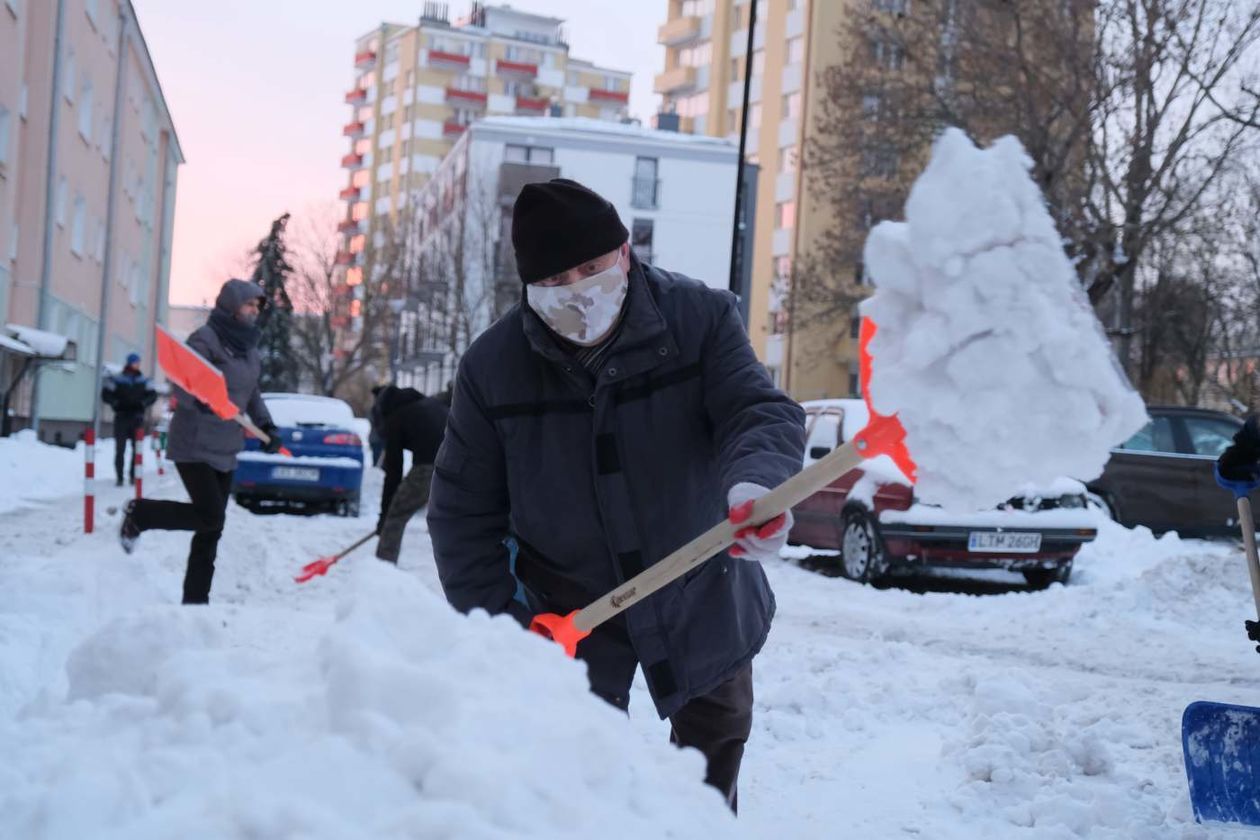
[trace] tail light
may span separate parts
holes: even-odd
[[[323,444],[328,445],[337,445],[358,447],[362,446],[361,439],[357,434],[351,433],[335,433],[326,435],[323,439]]]

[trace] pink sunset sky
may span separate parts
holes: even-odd
[[[340,130],[351,112],[342,97],[352,82],[353,40],[383,22],[412,23],[419,19],[423,0],[220,0],[194,3],[165,0],[132,0],[188,161],[179,171],[171,277],[170,301],[175,304],[198,304],[210,300],[230,271],[239,270],[243,254],[266,234],[271,220],[287,210],[297,219],[329,212],[347,179],[337,162],[349,147]],[[666,19],[666,0],[516,0],[513,7],[565,19],[572,55],[634,72],[630,112],[648,122],[659,100],[651,91],[652,76],[663,68],[662,48],[656,44],[656,29]],[[450,2],[451,19],[467,13],[469,0]]]

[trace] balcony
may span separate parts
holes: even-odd
[[[685,66],[679,66],[656,76],[654,83],[654,92],[661,94],[672,94],[689,90],[695,86],[697,73],[695,67]]]
[[[345,94],[345,103],[360,106],[366,104],[368,100],[368,94],[367,90],[361,88],[357,88]]]
[[[616,91],[592,88],[588,92],[588,101],[595,102],[613,102],[623,104],[627,104],[629,95],[628,91]]]
[[[370,69],[376,63],[376,52],[369,50],[360,52],[355,55],[354,61],[356,69],[363,70]]]
[[[700,18],[695,16],[678,17],[658,27],[658,43],[667,46],[677,46],[692,41],[699,36],[701,28]]]
[[[354,202],[359,200],[360,196],[360,190],[358,187],[350,186],[340,191],[338,195],[340,200]]]
[[[428,55],[428,64],[433,67],[443,69],[466,70],[470,64],[470,56],[438,50],[429,50]]]
[[[537,64],[502,60],[495,60],[496,72],[502,75],[518,77],[533,78],[537,76],[538,70]]]
[[[488,96],[486,92],[477,91],[463,90],[451,87],[446,87],[446,102],[453,105],[466,107],[472,105],[484,108],[487,103]]]
[[[364,161],[364,155],[351,153],[344,156],[341,160],[341,166],[346,169],[355,170],[362,168]]]
[[[466,124],[447,119],[443,124],[443,136],[446,138],[453,138],[462,135],[468,126]]]
[[[350,219],[346,219],[339,223],[337,227],[337,231],[342,234],[356,234],[361,232],[361,224],[358,220]]]
[[[517,96],[515,99],[515,107],[518,112],[541,113],[545,112],[548,108],[550,104],[550,100],[546,98],[538,97]]]
[[[335,255],[334,264],[338,266],[351,266],[354,262],[354,255],[348,251],[340,251]]]
[[[343,128],[343,135],[349,137],[357,139],[365,134],[366,130],[366,126],[364,122],[360,121],[357,121],[346,124]]]

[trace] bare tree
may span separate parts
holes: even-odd
[[[806,152],[806,177],[812,194],[824,198],[838,223],[794,267],[793,322],[846,316],[861,293],[860,249],[870,223],[899,213],[909,180],[921,165],[930,142],[944,125],[959,125],[981,143],[1008,132],[1022,140],[1088,296],[1110,319],[1121,359],[1131,367],[1134,306],[1140,268],[1155,244],[1183,227],[1204,205],[1228,166],[1252,152],[1260,104],[1253,76],[1260,33],[1260,4],[1227,0],[920,0],[908,16],[874,11],[852,16],[836,35],[846,47],[844,60],[818,74],[823,94]]]
[[[295,315],[291,330],[293,359],[305,380],[320,394],[362,400],[362,395],[373,383],[366,380],[383,364],[382,346],[387,341],[392,321],[388,301],[388,286],[367,281],[352,288],[345,283],[346,270],[338,261],[342,239],[336,228],[338,213],[332,207],[312,212],[303,222],[290,252],[295,271],[290,280],[289,292],[295,308]],[[359,327],[350,333],[350,342],[344,340],[347,317],[359,318]],[[377,259],[394,260],[397,248],[378,249]],[[342,314],[357,311],[357,315]]]

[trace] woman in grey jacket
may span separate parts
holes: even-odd
[[[143,499],[129,502],[119,536],[124,550],[130,553],[144,530],[181,530],[194,531],[183,589],[183,604],[208,604],[218,542],[222,532],[236,459],[244,444],[242,428],[236,422],[219,418],[209,407],[177,387],[178,403],[171,423],[167,456],[174,461],[191,503]],[[258,350],[259,330],[256,321],[266,298],[259,285],[234,278],[223,285],[207,323],[192,334],[186,343],[222,372],[233,404],[245,406],[249,417],[271,438],[264,451],[278,452],[282,443],[258,389],[261,366]]]

